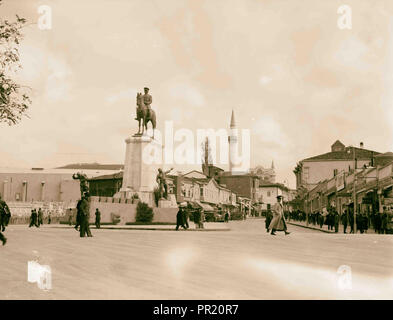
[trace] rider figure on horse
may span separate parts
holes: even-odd
[[[149,89],[150,88],[145,87],[144,90],[145,94],[142,97],[144,105],[146,106],[148,111],[147,114],[147,118],[151,117],[150,116],[150,114],[152,99],[152,97],[149,93],[148,95]],[[138,114],[138,106],[136,109],[136,114]],[[136,120],[138,120],[137,116],[135,119]]]

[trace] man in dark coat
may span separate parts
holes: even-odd
[[[343,225],[344,233],[346,233],[346,232],[348,221],[347,209],[346,211],[345,209],[343,215],[342,213],[341,221]]]
[[[197,228],[200,228],[201,225],[202,213],[201,209],[197,208],[199,209],[194,210],[193,216],[193,220],[195,224],[196,229]]]
[[[369,219],[367,214],[365,213],[363,213],[362,216],[362,223],[364,232],[367,233],[369,223]]]
[[[268,234],[269,230],[269,227],[273,216],[272,215],[271,211],[269,209],[266,214],[265,225],[266,231]]]
[[[83,199],[79,200],[76,207],[77,211],[76,218],[76,224],[74,228],[78,231],[78,226],[80,230],[80,228],[82,220],[82,214],[80,206],[81,206],[82,200]]]
[[[335,233],[338,233],[339,229],[339,224],[340,218],[338,213],[335,209],[334,211],[334,215],[333,217],[334,221],[334,225]]]
[[[350,233],[354,233],[354,215],[352,209],[349,214],[349,221],[350,229]]]
[[[384,211],[381,218],[381,233],[383,234],[387,234],[388,218],[387,211],[386,213],[386,208],[384,205],[383,210]]]
[[[87,236],[88,237],[92,237],[92,236],[89,225],[90,211],[89,213],[90,209],[89,196],[86,192],[81,200],[79,207],[80,213],[80,237],[85,237],[86,234]]]
[[[186,228],[187,229],[189,228],[189,224],[188,221],[189,217],[189,213],[186,207],[184,207],[182,211],[183,211],[183,221]]]
[[[37,214],[36,209],[32,209],[31,211],[30,222],[29,227],[30,227],[34,226],[39,227],[38,223],[37,222]]]
[[[37,216],[38,222],[38,226],[42,225],[43,223],[43,213],[41,209],[42,208],[39,208]]]
[[[8,225],[11,215],[9,208],[5,201],[2,200],[0,195],[0,240],[2,241],[2,245],[5,245],[7,241],[7,238],[1,233],[5,231],[5,227]]]
[[[331,211],[329,208],[329,210],[326,217],[326,223],[328,227],[328,230],[331,230],[331,224],[332,226],[331,219],[332,221],[331,217],[332,219],[331,215]]]
[[[319,224],[320,228],[322,228],[324,224],[325,220],[325,216],[320,212],[318,212],[319,218]]]
[[[4,232],[5,231],[5,227],[7,227],[11,217],[11,213],[8,206],[5,201],[2,200],[0,195],[0,231]]]
[[[99,230],[100,226],[101,214],[98,208],[96,208],[95,216],[96,216],[95,222],[96,228],[98,228]]]
[[[180,205],[179,210],[176,217],[177,223],[176,228],[176,230],[177,232],[180,226],[184,228],[185,230],[186,228],[186,226],[184,224],[184,219],[183,206],[181,206]]]
[[[356,217],[356,222],[357,228],[360,232],[362,235],[364,232],[363,225],[363,221],[362,214],[357,214]]]

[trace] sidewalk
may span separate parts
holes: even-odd
[[[171,225],[101,225],[100,229],[107,230],[147,230],[170,231],[176,231],[176,225],[175,224]],[[189,229],[185,230],[180,227],[178,231],[180,232],[189,231],[231,231],[227,223],[207,222],[204,223],[204,229],[196,229],[194,222],[189,222]],[[55,225],[44,225],[40,227],[59,228],[74,228],[75,225],[71,226],[64,224],[59,224]],[[97,229],[94,224],[90,225],[90,229]]]
[[[314,225],[310,223],[307,226],[306,222],[295,221],[293,220],[290,221],[286,220],[287,224],[289,224],[306,228],[316,230],[327,233],[335,233],[334,228],[332,229],[334,230],[328,230],[328,226],[327,225],[323,225],[321,229],[317,224]],[[375,230],[371,227],[363,234],[375,234]],[[343,234],[344,232],[343,225],[341,224],[340,223],[339,228],[337,233],[339,233]],[[351,229],[349,225],[348,224],[346,231],[347,234],[349,234]],[[359,230],[356,232],[360,234]]]

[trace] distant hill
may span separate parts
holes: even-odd
[[[78,163],[74,164],[70,164],[56,168],[59,169],[73,169],[77,170],[80,169],[84,169],[89,170],[87,169],[94,170],[120,170],[124,168],[124,164],[108,164],[90,163]]]

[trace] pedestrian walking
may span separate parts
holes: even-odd
[[[357,229],[362,235],[363,231],[363,223],[361,214],[360,213],[356,215],[356,221]]]
[[[186,207],[187,206],[184,206],[182,211],[183,213],[183,221],[186,228],[187,230],[189,227],[189,222],[188,224],[189,216],[189,212]]]
[[[176,218],[176,231],[178,231],[179,227],[182,227],[183,229],[187,229],[185,225],[184,220],[183,206],[180,206]]]
[[[379,234],[381,234],[382,220],[382,214],[378,212],[377,211],[375,218],[375,232]]]
[[[272,220],[273,216],[270,210],[268,210],[266,214],[265,224],[266,232],[269,233],[269,227]]]
[[[330,230],[331,226],[331,214],[330,210],[328,211],[327,212],[325,220],[325,224],[328,226],[328,230]]]
[[[38,221],[36,222],[38,222],[38,226],[42,225],[43,223],[43,213],[41,208],[39,208],[37,216]]]
[[[354,214],[352,210],[350,210],[349,217],[350,233],[353,234],[354,232]]]
[[[344,213],[342,214],[341,221],[343,225],[344,233],[345,235],[346,233],[346,232],[348,221],[348,215],[347,210],[344,210]]]
[[[225,214],[224,220],[227,224],[229,221],[229,214],[228,210]]]
[[[204,229],[204,225],[205,217],[204,211],[201,207],[199,210],[200,212],[200,216],[199,227],[200,229]]]
[[[269,226],[269,229],[271,229],[271,235],[275,235],[276,230],[277,231],[284,231],[286,236],[287,235],[291,232],[287,232],[287,228],[286,224],[283,210],[282,197],[283,196],[279,195],[277,197],[277,203],[273,206],[272,210],[273,214],[273,217]]]
[[[369,223],[369,219],[367,214],[365,213],[363,213],[362,216],[362,222],[363,230],[366,234],[368,229]]]
[[[338,213],[335,209],[334,211],[334,215],[333,217],[334,221],[334,225],[335,233],[338,233],[339,229],[339,224],[340,218]]]
[[[11,214],[8,206],[5,201],[2,200],[0,195],[0,239],[2,242],[3,247],[6,244],[7,240],[7,238],[1,233],[5,231],[5,227],[8,226],[9,221],[11,217]]]
[[[194,209],[193,215],[193,219],[195,226],[196,229],[198,229],[200,225],[201,216],[201,212],[200,209],[196,209],[195,211]]]
[[[80,230],[80,228],[82,220],[82,214],[80,206],[82,202],[82,198],[81,200],[79,200],[76,207],[77,211],[76,218],[76,224],[74,228],[78,231],[81,231]],[[79,226],[79,230],[78,229]]]
[[[89,225],[90,215],[89,211],[90,211],[89,195],[86,191],[80,201],[79,209],[80,211],[80,237],[92,237],[92,236]]]
[[[32,209],[31,211],[30,222],[29,227],[30,227],[34,226],[39,227],[37,219],[37,214],[36,209]]]
[[[383,213],[381,219],[381,233],[383,234],[387,234],[388,214],[387,216],[386,206],[384,206],[383,209]]]
[[[95,225],[98,230],[100,228],[101,214],[98,208],[96,208],[95,217]]]
[[[318,212],[319,220],[319,224],[320,228],[322,228],[324,223],[325,218],[323,214],[320,212]]]
[[[5,227],[9,225],[8,224],[11,218],[11,213],[8,206],[4,200],[3,201],[0,195],[0,232],[4,232],[5,231]]]

